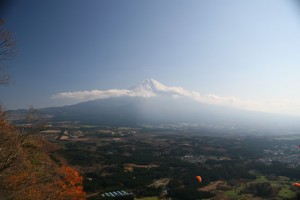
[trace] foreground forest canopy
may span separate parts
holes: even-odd
[[[6,116],[3,111],[0,111],[0,195],[0,199],[13,200],[44,199],[60,199],[65,200],[69,199],[80,200],[86,199],[83,190],[82,181],[83,179],[80,175],[77,170],[67,165],[61,158],[54,155],[53,152],[58,149],[52,144],[33,136],[28,132],[23,129],[22,131],[7,121]]]

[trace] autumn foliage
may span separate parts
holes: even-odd
[[[61,158],[54,161],[51,157],[52,153],[56,148],[54,145],[39,139],[29,134],[22,134],[21,131],[7,121],[4,113],[0,111],[0,199],[28,200],[35,199],[44,200],[42,199],[57,200],[82,200],[86,199],[86,195],[83,190],[82,182],[82,178],[77,170],[66,165]]]
[[[82,183],[83,179],[78,172],[74,169],[68,166],[62,166],[59,170],[60,174],[64,175],[62,179],[60,179],[57,181],[57,185],[59,185],[59,188],[62,188],[61,195],[62,199],[82,200],[85,199],[85,194],[81,191],[83,191],[83,188]]]

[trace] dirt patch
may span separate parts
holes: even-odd
[[[89,141],[89,139],[87,138],[72,138],[69,140],[74,141]]]
[[[220,184],[224,185],[225,184],[224,182],[219,180],[220,181],[217,181],[213,182],[206,186],[202,188],[197,189],[200,191],[205,191],[207,192],[212,191],[217,189],[218,185],[222,185]]]
[[[156,187],[154,188],[162,187],[166,186],[170,181],[172,179],[168,178],[161,178],[163,179],[156,180],[151,184],[147,186],[150,187]]]
[[[62,130],[58,130],[52,129],[54,130],[48,130],[40,131],[40,133],[45,134],[54,134],[62,132],[60,131]]]
[[[160,166],[155,164],[143,165],[139,165],[131,163],[127,163],[129,164],[124,164],[124,171],[126,172],[135,170],[133,169],[136,168],[144,168],[148,169],[158,167]]]

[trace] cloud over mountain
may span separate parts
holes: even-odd
[[[135,86],[128,89],[95,90],[86,91],[82,91],[68,92],[58,93],[52,96],[52,99],[71,99],[76,100],[80,102],[98,99],[102,99],[114,97],[120,97],[124,96],[137,97],[150,98],[160,96],[169,96],[173,98],[179,98],[184,97],[189,98],[202,103],[225,106],[249,110],[268,112],[283,113],[292,113],[296,114],[300,113],[300,102],[295,100],[279,99],[274,99],[263,101],[257,101],[243,100],[239,98],[235,97],[229,97],[221,96],[214,94],[202,94],[196,91],[188,91],[181,87],[171,87],[164,85],[153,79],[146,79],[141,83]]]
[[[83,101],[98,99],[102,99],[106,98],[124,96],[136,96],[134,92],[129,90],[125,90],[111,89],[113,90],[108,90],[104,91],[98,90],[84,91],[68,92],[58,93],[52,96],[53,99],[57,99],[68,98],[75,99]]]

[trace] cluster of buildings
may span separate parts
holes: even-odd
[[[121,129],[101,129],[96,132],[101,133],[113,135],[123,136],[128,135],[135,134],[138,133],[134,130],[128,129],[122,130],[124,129],[119,130]]]
[[[288,167],[293,168],[295,168],[300,167],[300,150],[298,146],[294,145],[282,145],[278,146],[273,147],[275,148],[264,150],[264,152],[263,157],[258,160],[266,164],[272,164],[272,162],[276,161],[284,163],[288,165]]]
[[[193,163],[195,164],[200,163],[204,164],[207,160],[215,160],[219,161],[224,160],[232,160],[228,157],[222,156],[213,156],[199,155],[195,156],[191,155],[186,155],[182,157],[181,156],[181,160],[182,160],[186,162]]]

